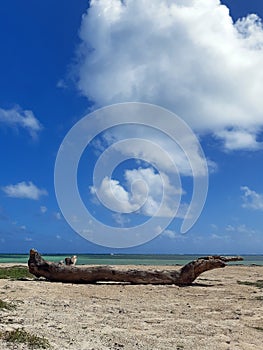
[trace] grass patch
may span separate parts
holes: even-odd
[[[1,338],[5,340],[6,342],[15,343],[22,343],[26,345],[31,349],[40,349],[38,348],[46,349],[50,348],[50,345],[48,340],[43,337],[39,337],[35,335],[31,334],[23,329],[15,329],[17,330],[8,331],[1,333],[0,334]]]
[[[15,308],[15,305],[12,304],[4,301],[0,299],[0,309],[2,309],[11,310]]]
[[[237,281],[238,284],[243,285],[253,286],[259,288],[263,288],[263,280],[257,280],[256,282],[244,281]]]
[[[1,267],[0,270],[0,279],[19,279],[28,278],[32,278],[34,277],[33,275],[29,273],[28,268],[23,266],[15,266],[11,267]]]
[[[252,327],[255,329],[259,331],[262,331],[263,333],[263,327]]]

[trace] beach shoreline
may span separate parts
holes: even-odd
[[[196,349],[239,350],[261,350],[263,341],[263,304],[262,290],[252,285],[239,284],[238,281],[256,282],[263,279],[263,266],[227,266],[227,267],[206,272],[200,276],[192,286],[180,287],[173,285],[134,285],[110,283],[82,284],[59,283],[33,279],[19,281],[4,279],[0,280],[0,299],[12,303],[17,307],[13,310],[0,310],[1,319],[0,331],[22,328],[29,332],[48,338],[53,350],[69,349],[76,350],[136,349],[157,350],[177,349],[188,350]],[[152,269],[178,269],[180,266],[117,266],[123,269],[133,268]],[[4,341],[0,341],[0,349],[5,350],[10,349]],[[19,344],[16,349],[28,349]]]
[[[65,257],[69,257],[77,254],[77,265],[139,265],[148,266],[146,265],[155,266],[179,266],[184,265],[191,261],[195,260],[201,257],[209,255],[209,254],[198,255],[180,254],[79,254],[75,252],[70,254],[51,255],[40,253],[44,259],[51,262],[55,262],[64,261]],[[30,254],[0,254],[0,263],[27,263]],[[248,266],[252,264],[263,266],[263,255],[240,255],[243,257],[243,261],[238,263],[240,264]],[[238,254],[230,254],[234,256]]]

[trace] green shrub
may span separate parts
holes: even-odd
[[[259,331],[263,331],[263,327],[252,327],[255,329]]]
[[[2,309],[11,310],[15,308],[15,305],[12,304],[4,301],[0,299],[0,309]]]
[[[35,335],[31,334],[23,329],[15,329],[17,330],[8,331],[0,333],[1,338],[5,340],[6,342],[15,343],[22,343],[26,345],[31,349],[40,349],[38,348],[46,349],[50,348],[50,345],[48,340],[43,337],[39,337]]]
[[[24,266],[15,266],[11,267],[1,267],[0,270],[0,279],[19,279],[28,278],[32,278],[34,277],[33,275],[29,273],[28,268]]]
[[[254,286],[259,288],[263,288],[263,280],[257,280],[256,282],[244,281],[237,281],[238,284],[243,285]]]

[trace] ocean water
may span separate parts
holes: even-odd
[[[78,257],[77,265],[87,264],[88,265],[164,265],[183,265],[204,255],[153,255],[131,254],[85,254],[79,254]],[[29,256],[26,254],[0,254],[0,263],[27,263]],[[230,264],[237,264],[250,265],[254,264],[263,266],[263,255],[241,255],[245,259],[239,262],[229,263]],[[61,254],[57,255],[43,255],[43,259],[50,261],[58,262],[68,256],[72,256],[69,254]]]

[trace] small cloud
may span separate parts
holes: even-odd
[[[222,239],[223,237],[219,235],[213,233],[211,236],[211,239]]]
[[[186,236],[181,234],[179,234],[176,232],[172,230],[168,229],[164,230],[161,234],[162,237],[167,237],[171,239],[177,239],[184,240]]]
[[[225,129],[225,130],[215,133],[215,136],[223,140],[224,142],[224,147],[226,151],[245,150],[251,151],[256,150],[262,149],[263,145],[263,143],[258,141],[257,138],[257,131],[245,130],[240,129],[230,130]]]
[[[0,108],[0,123],[7,126],[14,128],[22,128],[28,131],[32,138],[36,138],[39,131],[40,132],[43,128],[43,127],[37,118],[36,118],[31,110],[23,110],[19,107],[15,107],[12,109],[7,110]]]
[[[73,215],[71,216],[71,220],[74,224],[75,223],[79,222],[79,219],[77,215]]]
[[[226,227],[226,231],[232,232],[235,231],[235,227],[234,227],[231,225],[227,225]]]
[[[242,201],[243,199],[242,207],[245,208],[250,208],[248,209],[263,211],[263,194],[257,193],[256,191],[252,190],[248,187],[247,186],[243,186],[242,188],[241,186],[241,191],[243,191]]]
[[[47,207],[43,206],[40,206],[40,211],[43,215],[44,214],[47,212]]]
[[[30,237],[26,237],[25,240],[26,242],[30,242],[34,240]]]
[[[66,89],[67,87],[67,86],[66,82],[62,79],[60,79],[57,83],[56,87],[59,88]]]
[[[59,212],[55,212],[54,215],[57,220],[61,220],[62,218],[60,213]]]
[[[56,239],[60,240],[61,239],[61,235],[57,234],[56,237]]]
[[[8,197],[15,198],[26,199],[39,200],[40,196],[48,195],[48,192],[44,189],[40,189],[31,182],[24,182],[24,181],[14,185],[10,185],[3,187],[2,186],[2,190]]]
[[[94,153],[97,157],[98,156],[104,151],[106,147],[102,139],[96,138],[96,139],[92,141],[92,145],[94,149]],[[106,137],[107,133],[105,136]]]
[[[112,216],[115,221],[119,226],[124,227],[125,225],[126,224],[130,222],[130,219],[126,216],[120,213],[116,213],[112,215]]]
[[[164,236],[168,237],[172,239],[174,239],[178,236],[177,235],[174,231],[170,230],[165,230],[164,232],[163,230],[162,236]]]
[[[231,225],[227,225],[225,229],[226,231],[231,232],[239,233],[243,234],[247,234],[249,235],[257,233],[257,231],[252,228],[248,227],[244,224],[242,224],[235,226]]]

